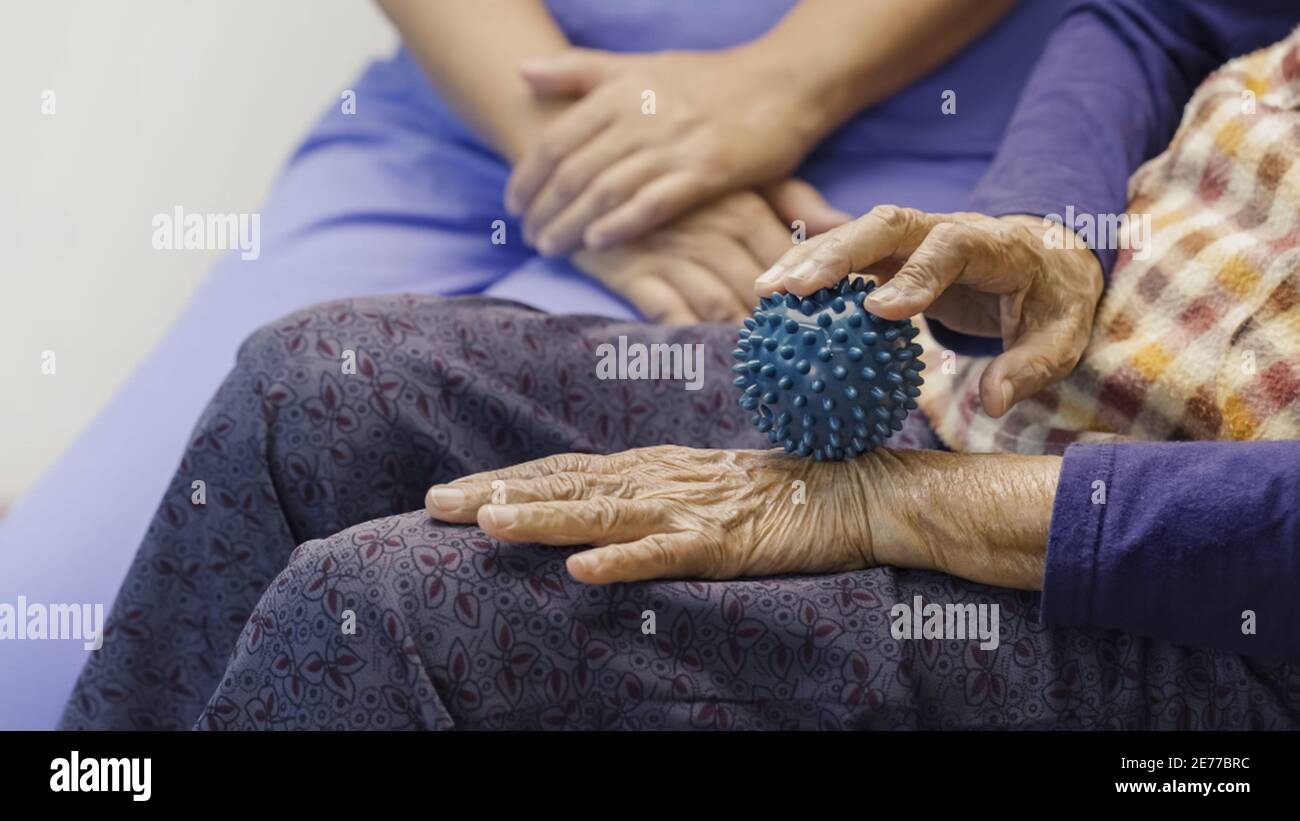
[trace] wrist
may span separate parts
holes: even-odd
[[[872,541],[879,564],[935,570],[976,582],[1019,589],[1040,589],[1045,565],[1046,547],[1061,461],[1060,457],[1011,454],[963,454],[934,451],[881,449],[872,460],[858,460],[876,467],[877,475],[864,477],[879,498],[872,500]]]
[[[787,138],[794,139],[801,148],[801,157],[810,152],[818,142],[842,123],[852,111],[845,112],[840,85],[830,73],[814,69],[798,50],[785,48],[779,39],[771,34],[717,54],[727,62],[727,72],[745,82],[744,98],[757,109],[755,119],[770,128],[777,122]]]
[[[907,477],[912,468],[910,452],[879,448],[846,463],[853,472],[846,484],[853,489],[855,502],[849,509],[860,511],[859,518],[866,531],[861,537],[862,543],[870,546],[869,565],[931,570],[940,568],[937,558],[927,551],[927,542],[918,525],[916,511],[926,505],[917,496],[919,488],[913,487]]]
[[[543,129],[573,102],[566,100],[542,99],[530,96],[521,99],[518,106],[519,116],[510,118],[497,134],[488,134],[489,141],[509,164],[512,169],[531,147]]]
[[[1099,299],[1104,286],[1104,277],[1101,263],[1097,256],[1072,227],[1048,218],[1024,214],[1009,214],[998,217],[999,220],[1024,226],[1041,246],[1045,255],[1049,250],[1054,254],[1061,254],[1080,275],[1076,279],[1088,287],[1094,304]]]

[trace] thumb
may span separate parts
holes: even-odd
[[[585,95],[610,75],[613,67],[613,59],[611,55],[596,50],[575,48],[553,56],[531,59],[521,63],[520,70],[523,78],[535,92],[548,96],[564,96],[575,97]]]
[[[767,186],[761,191],[772,209],[785,224],[789,225],[798,220],[803,222],[809,236],[817,235],[850,221],[853,216],[830,205],[816,188],[801,179],[791,178]]]
[[[985,369],[978,383],[981,405],[987,414],[995,418],[1003,416],[1017,403],[1031,397],[1069,375],[1079,360],[1083,347],[1078,341],[1078,335],[1067,321],[1061,320],[1041,329],[1033,330],[1019,338],[1012,346],[997,357]]]

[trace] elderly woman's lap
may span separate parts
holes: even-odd
[[[1263,725],[1286,684],[1233,655],[1180,648],[1123,634],[1047,630],[1037,624],[1037,596],[972,584],[934,573],[878,569],[840,574],[715,582],[679,581],[597,586],[577,584],[563,570],[568,549],[496,543],[476,528],[444,526],[419,511],[370,522],[300,546],[244,627],[228,668],[198,724],[202,728],[989,728],[1056,728],[1237,727]],[[959,606],[971,618],[966,638],[898,637],[899,605]]]
[[[548,316],[489,300],[392,297],[329,303],[299,312],[254,334],[198,425],[109,616],[104,647],[88,661],[65,714],[63,726],[100,728],[192,726],[278,726],[486,727],[491,726],[1249,726],[1278,715],[1276,689],[1297,684],[1284,672],[1213,652],[1184,650],[1119,634],[1054,633],[1037,626],[1035,596],[965,583],[940,574],[876,569],[844,574],[718,582],[666,582],[591,587],[573,581],[562,564],[568,549],[496,543],[476,528],[438,524],[418,508],[429,485],[567,450],[605,454],[666,441],[694,447],[754,448],[766,444],[735,404],[730,381],[731,328],[621,325],[597,318]],[[622,336],[642,342],[703,346],[703,389],[688,391],[683,380],[601,380],[596,373],[597,348]],[[998,607],[998,639],[897,637],[895,605]],[[934,441],[916,415],[890,443],[913,447]]]

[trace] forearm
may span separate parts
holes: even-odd
[[[965,579],[1010,588],[1043,590],[1042,621],[1056,626],[1115,629],[1196,646],[1214,646],[1248,655],[1300,657],[1300,599],[1294,593],[1300,586],[1300,441],[1262,442],[1127,443],[1071,446],[1065,458],[993,454],[959,454],[931,451],[879,451],[875,454],[896,496],[873,504],[872,539],[879,563],[941,571]]]
[[[890,484],[900,496],[877,507],[882,516],[872,521],[872,538],[882,563],[939,570],[965,579],[1003,587],[1037,591],[1042,586],[1050,521],[1061,463],[1060,457],[1007,454],[963,454],[939,451],[903,450],[876,452],[891,476]]]
[[[570,45],[540,0],[480,0],[472,8],[460,3],[419,0],[377,0],[446,101],[494,148],[512,162],[520,156],[529,138],[559,104],[535,96],[520,76],[520,62],[561,53]]]
[[[768,34],[735,50],[737,55],[754,66],[754,76],[765,77],[764,82],[787,89],[809,104],[807,123],[782,125],[808,127],[810,146],[858,112],[885,99],[945,62],[1009,11],[1015,0],[882,0],[870,3],[846,3],[841,0],[802,0]]]
[[[1053,514],[1045,575],[1042,618],[1051,625],[1118,629],[1187,644],[1215,646],[1249,655],[1300,657],[1300,478],[1300,441],[1214,442],[1073,445],[1066,453]]]

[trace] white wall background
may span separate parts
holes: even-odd
[[[369,60],[392,50],[397,38],[370,0],[5,0],[0,6],[0,511],[33,482],[100,408],[169,324],[221,251],[160,254],[151,249],[150,217],[177,202],[211,203],[214,211],[256,212],[279,168],[306,129]],[[41,355],[47,349],[57,353],[57,375],[41,375]],[[55,91],[56,114],[41,113],[45,90]]]

